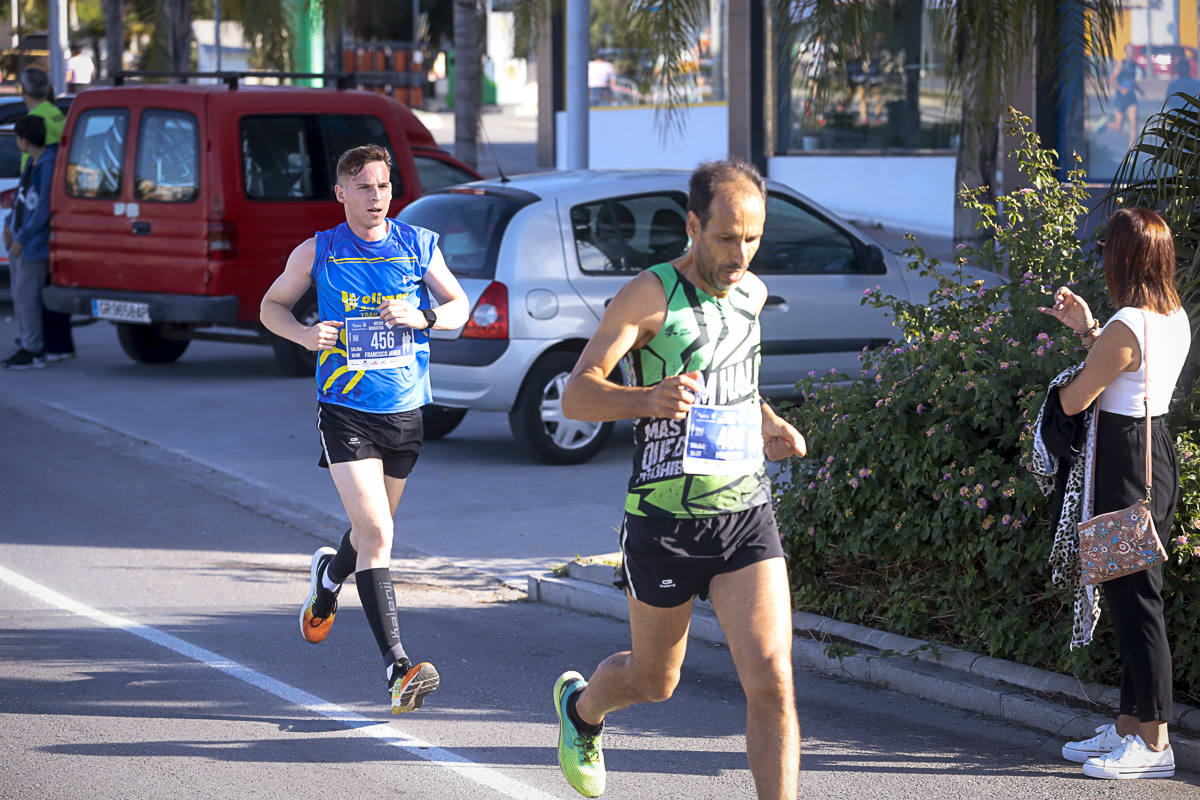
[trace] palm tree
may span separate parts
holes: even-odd
[[[474,168],[477,163],[477,142],[482,94],[481,69],[481,56],[479,44],[480,18],[482,14],[482,8],[478,0],[454,0],[454,33],[455,55],[454,100],[455,122],[455,157]]]

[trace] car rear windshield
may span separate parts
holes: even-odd
[[[439,233],[439,245],[447,264],[457,278],[494,279],[501,239],[509,221],[519,209],[537,199],[534,195],[515,191],[504,192],[453,191],[427,195],[404,208],[398,216],[401,221]]]

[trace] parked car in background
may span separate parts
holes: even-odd
[[[52,309],[114,322],[121,347],[135,361],[161,364],[179,359],[193,339],[274,345],[277,362],[287,374],[312,376],[316,354],[265,331],[258,320],[261,297],[280,273],[292,249],[312,234],[344,221],[344,211],[333,195],[336,161],[346,149],[373,142],[387,148],[393,157],[391,215],[422,194],[425,179],[436,185],[480,175],[438,148],[429,132],[405,105],[381,94],[352,90],[240,85],[229,84],[96,87],[80,93],[71,106],[56,166],[52,195],[51,278],[44,300]],[[293,308],[298,318],[310,325],[317,319],[316,294],[310,291]]]
[[[572,421],[562,414],[561,393],[567,377],[610,300],[628,279],[644,268],[679,257],[689,244],[685,228],[688,172],[672,170],[607,170],[542,173],[471,183],[427,195],[402,210],[400,220],[439,232],[441,251],[473,304],[470,319],[459,332],[434,331],[430,370],[436,408],[426,414],[426,438],[449,434],[469,410],[506,411],[514,436],[546,463],[578,463],[591,458],[603,446],[613,424]],[[881,310],[860,303],[866,290],[875,288],[916,301],[925,301],[934,282],[903,269],[897,259],[832,213],[780,183],[768,182],[766,228],[752,267],[770,290],[762,315],[762,394],[779,398],[793,397],[796,380],[810,371],[856,372],[859,351],[891,341],[896,329]],[[987,272],[989,282],[1002,280]]]
[[[1181,61],[1187,61],[1190,67],[1190,75],[1197,77],[1197,52],[1196,48],[1173,44],[1164,45],[1140,45],[1134,46],[1133,59],[1138,68],[1140,77],[1172,79],[1177,75],[1176,64]]]

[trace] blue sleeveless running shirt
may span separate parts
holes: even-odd
[[[428,331],[412,329],[412,341],[403,367],[351,369],[348,358],[348,334],[354,337],[352,356],[369,346],[373,337],[392,346],[411,329],[389,328],[369,318],[377,317],[380,301],[398,296],[423,309],[430,308],[430,298],[422,283],[439,239],[434,232],[388,218],[388,236],[377,242],[368,242],[355,235],[346,223],[316,234],[316,253],[310,274],[316,287],[320,320],[345,322],[340,331],[338,347],[318,353],[316,376],[319,401],[344,406],[370,413],[396,413],[416,409],[432,401],[428,372]]]

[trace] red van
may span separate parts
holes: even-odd
[[[437,147],[430,133],[407,107],[388,97],[365,91],[215,84],[106,87],[86,90],[76,97],[69,112],[54,175],[51,224],[51,285],[44,300],[53,309],[115,322],[121,347],[137,362],[162,363],[178,360],[192,339],[272,344],[282,369],[291,374],[312,375],[314,356],[292,343],[268,334],[258,322],[259,301],[295,246],[315,232],[344,221],[344,212],[332,193],[337,157],[348,148],[372,142],[387,147],[394,157],[392,215],[426,191],[481,176]],[[297,317],[316,319],[315,293],[297,303]]]

